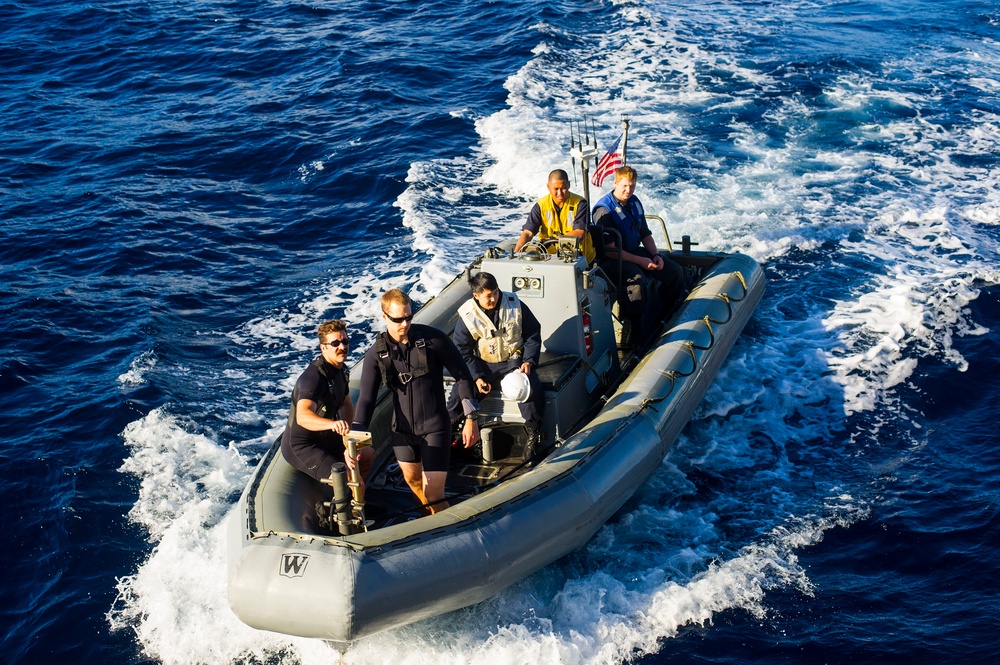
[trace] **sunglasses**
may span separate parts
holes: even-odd
[[[321,346],[327,346],[331,347],[335,349],[341,346],[347,347],[349,343],[349,339],[345,339],[341,340],[337,339],[339,340],[334,340],[328,343],[321,344]]]
[[[400,317],[395,317],[391,316],[383,310],[383,314],[392,322],[398,324],[411,321],[414,318],[412,313],[406,316]]]

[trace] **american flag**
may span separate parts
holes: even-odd
[[[591,178],[591,183],[595,186],[599,187],[605,178],[609,175],[613,174],[617,169],[623,165],[622,156],[619,150],[620,143],[624,134],[621,134],[614,142],[603,156],[599,160]]]

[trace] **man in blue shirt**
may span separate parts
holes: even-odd
[[[621,257],[621,277],[624,293],[620,303],[624,317],[631,323],[633,340],[643,342],[663,316],[669,313],[677,302],[686,295],[686,279],[683,268],[671,259],[660,254],[647,224],[642,204],[634,194],[638,174],[632,167],[624,166],[616,170],[614,189],[602,197],[595,205],[593,211],[594,224],[616,230],[621,236],[621,248],[613,234],[604,234],[604,256],[600,266],[612,280],[618,280],[618,258]]]

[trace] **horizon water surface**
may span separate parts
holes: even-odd
[[[157,663],[772,663],[997,662],[1000,467],[994,405],[1000,394],[1000,41],[1000,4],[983,0],[601,1],[573,4],[523,2],[233,2],[17,1],[0,6],[0,79],[3,340],[0,344],[0,411],[7,426],[0,463],[5,520],[14,535],[3,577],[2,662]],[[662,467],[587,545],[480,605],[361,640],[342,655],[325,643],[250,630],[229,611],[225,596],[225,522],[255,464],[282,428],[294,379],[312,356],[315,324],[335,316],[351,323],[355,360],[374,335],[378,294],[399,285],[426,302],[489,243],[515,235],[551,168],[568,168],[569,123],[592,117],[602,149],[617,137],[622,113],[630,117],[629,154],[647,211],[664,217],[672,238],[689,235],[704,249],[745,252],[765,265],[766,297]]]

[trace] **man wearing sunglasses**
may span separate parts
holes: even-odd
[[[345,321],[333,320],[322,323],[317,330],[321,355],[310,363],[297,380],[292,395],[292,403],[287,426],[282,436],[281,447],[284,458],[294,467],[318,480],[329,477],[332,464],[345,461],[353,467],[352,461],[348,459],[342,436],[347,434],[354,417],[354,408],[348,387],[349,379],[346,364],[349,341]],[[373,460],[372,448],[362,448],[358,461],[362,477],[365,478]]]
[[[449,505],[445,499],[445,486],[451,451],[451,422],[445,402],[443,372],[446,368],[457,383],[465,418],[461,441],[467,449],[479,441],[478,406],[471,377],[459,351],[447,335],[432,327],[412,323],[412,304],[407,294],[398,289],[392,289],[381,297],[382,316],[386,329],[364,356],[358,406],[355,415],[356,429],[368,429],[376,403],[379,387],[384,384],[391,389],[394,403],[392,445],[405,480],[417,499],[431,514],[446,509]]]

